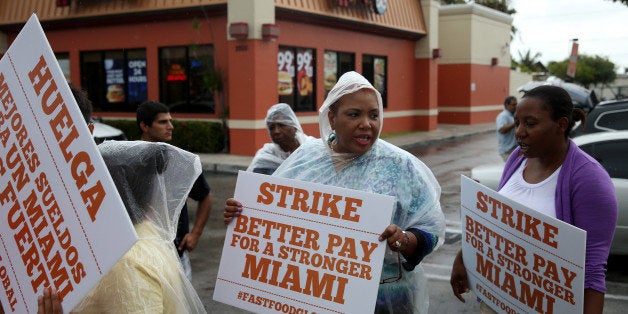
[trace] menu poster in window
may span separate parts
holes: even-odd
[[[278,54],[278,95],[283,96],[293,95],[293,80],[295,72],[294,61],[294,52],[289,49],[279,49]]]
[[[120,103],[125,101],[124,79],[123,70],[123,60],[119,59],[105,59],[104,62],[107,90],[106,98],[109,103]]]
[[[311,49],[300,49],[297,53],[297,83],[299,94],[299,96],[308,96],[312,95],[313,91],[313,53]]]
[[[0,61],[0,299],[5,313],[37,313],[37,298],[47,286],[56,290],[67,314],[99,281],[137,240],[137,236],[120,197],[67,83],[35,14],[33,14]]]
[[[381,58],[374,58],[373,63],[374,61],[374,76],[373,80],[374,84],[373,84],[375,89],[381,93],[379,94],[383,94],[385,89],[385,80],[386,66],[385,59]]]
[[[133,103],[142,102],[147,99],[147,86],[146,63],[146,59],[130,59],[127,64],[128,64],[127,72],[128,74],[128,102]]]
[[[328,51],[324,55],[324,79],[325,91],[330,91],[336,83],[337,79],[337,70],[338,66],[337,61],[337,53]]]

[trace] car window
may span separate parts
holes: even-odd
[[[621,109],[623,110],[618,110],[601,113],[595,122],[595,127],[599,129],[606,130],[628,130],[628,109]]]
[[[611,177],[628,179],[628,165],[626,157],[628,154],[628,140],[616,140],[612,141],[600,142],[581,146],[579,147],[596,159],[608,172]]]

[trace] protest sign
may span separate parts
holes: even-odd
[[[461,176],[461,197],[462,247],[464,263],[467,270],[471,288],[488,306],[501,313],[582,313],[583,309],[586,232],[578,228],[524,206],[464,176]]]
[[[234,198],[241,202],[244,208],[241,214],[228,225],[213,299],[258,313],[373,313],[375,304],[387,241],[378,242],[378,237],[390,223],[394,201],[394,197],[241,171],[238,176]]]
[[[58,291],[65,312],[69,312],[112,266],[138,239],[114,185],[36,16],[33,14],[0,61],[0,280],[2,284],[0,297],[6,313],[37,313],[37,296],[43,293],[44,287],[50,287]]]

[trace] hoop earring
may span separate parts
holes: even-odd
[[[329,135],[327,141],[328,146],[333,149],[332,146],[333,145],[337,142],[337,138],[336,134],[332,129],[332,131]]]

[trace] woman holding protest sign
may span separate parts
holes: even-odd
[[[272,175],[277,176],[393,196],[396,202],[391,223],[379,236],[379,241],[386,241],[390,251],[385,256],[376,304],[375,313],[427,313],[428,304],[427,281],[420,266],[416,267],[423,258],[442,244],[444,240],[444,217],[439,204],[440,187],[432,173],[421,161],[407,152],[378,138],[380,134],[383,118],[383,108],[381,96],[366,79],[356,72],[349,72],[342,75],[319,110],[319,122],[321,139],[308,141],[300,146]],[[227,199],[223,220],[228,223],[242,211],[242,206],[236,199]]]
[[[560,87],[545,85],[529,90],[522,98],[515,110],[515,135],[518,145],[507,161],[500,182],[498,192],[522,204],[582,229],[587,232],[586,240],[584,294],[584,313],[602,313],[604,302],[606,264],[617,219],[617,203],[613,185],[607,172],[596,160],[585,153],[569,139],[569,134],[576,121],[585,120],[585,114],[581,109],[575,108],[568,93]],[[469,283],[460,251],[454,262],[450,281],[454,294],[463,302],[462,293],[469,291]]]

